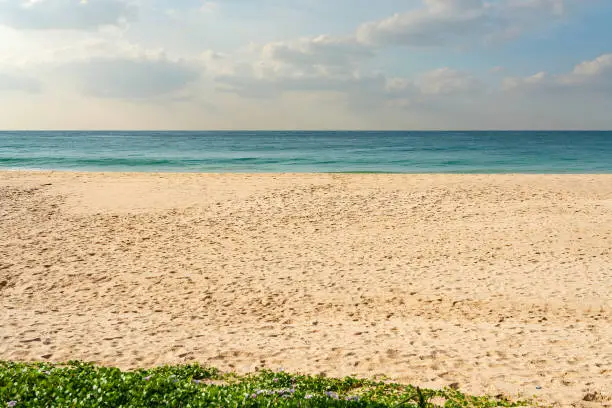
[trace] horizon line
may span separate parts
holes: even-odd
[[[101,132],[161,132],[165,133],[176,132],[188,133],[203,132],[252,132],[301,133],[305,132],[316,133],[342,132],[349,133],[373,133],[416,132],[428,132],[432,133],[437,132],[612,132],[612,129],[393,129],[389,130],[375,129],[362,130],[356,129],[293,129],[289,130],[283,129],[208,129],[192,130],[170,129],[65,129],[0,129],[0,133],[19,132]]]

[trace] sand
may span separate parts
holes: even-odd
[[[334,375],[380,376],[421,386],[442,387],[455,383],[468,393],[530,397],[557,406],[612,406],[612,175],[256,175],[0,172],[0,359],[63,362],[74,358],[127,368],[196,361],[241,373],[265,368]]]

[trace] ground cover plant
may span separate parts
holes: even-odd
[[[148,370],[127,371],[80,362],[61,364],[0,362],[0,407],[229,407],[298,407],[303,408],[334,407],[408,407],[431,408],[435,406],[488,408],[522,406],[525,402],[511,402],[503,398],[481,397],[468,396],[455,389],[433,390],[423,390],[410,386],[381,381],[366,380],[349,377],[341,379],[290,374],[285,372],[262,371],[249,375],[224,374],[213,368],[198,365],[166,366]]]

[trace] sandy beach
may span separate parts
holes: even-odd
[[[377,376],[428,387],[458,386],[467,393],[533,397],[547,405],[583,407],[612,406],[612,175],[493,175],[183,174],[31,172],[4,171],[0,179],[0,360],[60,362],[77,359],[128,368],[197,361],[230,371],[246,372],[267,368],[333,376]]]

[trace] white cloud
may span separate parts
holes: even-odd
[[[238,55],[230,56],[207,52],[204,57],[208,64],[216,74],[215,79],[220,91],[231,92],[248,97],[263,97],[268,98],[278,96],[284,92],[322,91],[327,92],[352,92],[380,87],[384,85],[384,77],[372,74],[363,74],[360,70],[361,63],[373,56],[371,49],[350,39],[334,38],[327,35],[309,38],[303,38],[295,41],[273,42],[260,46],[251,46],[254,55],[245,55],[242,61]]]
[[[351,39],[344,39],[324,35],[311,38],[306,38],[291,42],[275,42],[267,44],[262,47],[262,60],[277,66],[284,65],[304,71],[315,72],[321,70],[341,70],[345,71],[355,69],[360,63],[374,55],[371,49]]]
[[[546,17],[557,16],[563,13],[563,0],[501,0],[493,2],[486,2],[482,0],[424,0],[422,8],[403,13],[398,13],[386,19],[362,24],[357,31],[357,39],[368,44],[412,46],[460,46],[472,44],[477,41],[489,40],[493,38],[515,36],[529,28],[543,24]]]
[[[85,37],[79,36],[79,39],[61,47],[51,48],[40,53],[35,61],[52,64],[61,64],[81,62],[86,62],[95,59],[125,59],[129,60],[148,59],[162,59],[166,57],[166,51],[160,48],[153,49],[143,47],[125,40],[122,35],[111,32],[106,35],[98,34],[91,37]]]
[[[591,61],[585,61],[576,65],[571,72],[555,75],[544,72],[540,72],[531,76],[522,78],[510,77],[504,79],[502,88],[507,91],[519,91],[535,93],[552,92],[569,92],[604,93],[612,96],[612,54],[604,54]]]
[[[471,75],[448,68],[442,68],[423,73],[415,79],[388,77],[382,73],[364,71],[361,63],[371,56],[371,50],[349,41],[339,41],[324,37],[305,39],[295,43],[272,43],[261,47],[260,58],[254,61],[233,63],[231,57],[208,52],[205,58],[221,72],[215,76],[218,90],[250,98],[276,98],[285,93],[305,92],[332,93],[344,94],[348,99],[354,101],[361,98],[375,104],[407,104],[408,99],[413,103],[437,97],[443,98],[454,95],[476,93],[482,88],[482,84]]]
[[[36,77],[36,81],[30,80],[4,79],[2,89],[21,88],[32,90],[37,89],[44,83],[46,92],[61,94],[77,93],[96,98],[135,100],[166,100],[191,99],[198,91],[195,86],[205,69],[205,63],[197,58],[183,59],[170,56],[162,49],[151,49],[126,40],[123,31],[114,29],[95,32],[22,32],[12,29],[0,30],[9,33],[12,37],[13,46],[4,50],[0,43],[0,60],[8,71],[22,71],[28,74],[29,78]],[[32,45],[29,49],[22,45]]]
[[[475,94],[484,86],[472,75],[446,67],[428,72],[421,76],[419,83],[419,87],[422,93],[428,95]]]
[[[119,25],[135,17],[135,8],[123,0],[0,0],[0,24],[20,29],[39,30],[94,30],[100,27]]]
[[[552,83],[550,75],[542,71],[530,76],[521,78],[513,77],[504,78],[502,82],[502,90],[512,90],[524,88],[535,87],[540,87],[544,85],[548,85]]]
[[[612,84],[612,54],[604,54],[591,61],[586,61],[578,64],[570,74],[561,77],[562,82],[571,83],[597,82],[601,83]]]
[[[346,94],[359,93],[365,94],[375,92],[384,87],[386,79],[382,76],[348,76],[344,77],[308,76],[285,76],[262,78],[264,77],[227,75],[217,77],[218,90],[237,94],[244,97],[257,98],[267,98],[278,97],[284,93],[299,92],[337,92]]]
[[[71,63],[63,67],[75,80],[83,93],[94,97],[128,99],[139,99],[143,100],[162,96],[183,97],[185,96],[177,94],[199,78],[201,68],[180,60],[172,60],[162,56],[161,57],[125,58],[97,58],[87,61]]]
[[[5,92],[12,91],[20,91],[28,93],[39,93],[42,88],[42,84],[37,80],[26,75],[22,74],[18,74],[6,73],[0,72],[0,94]]]

